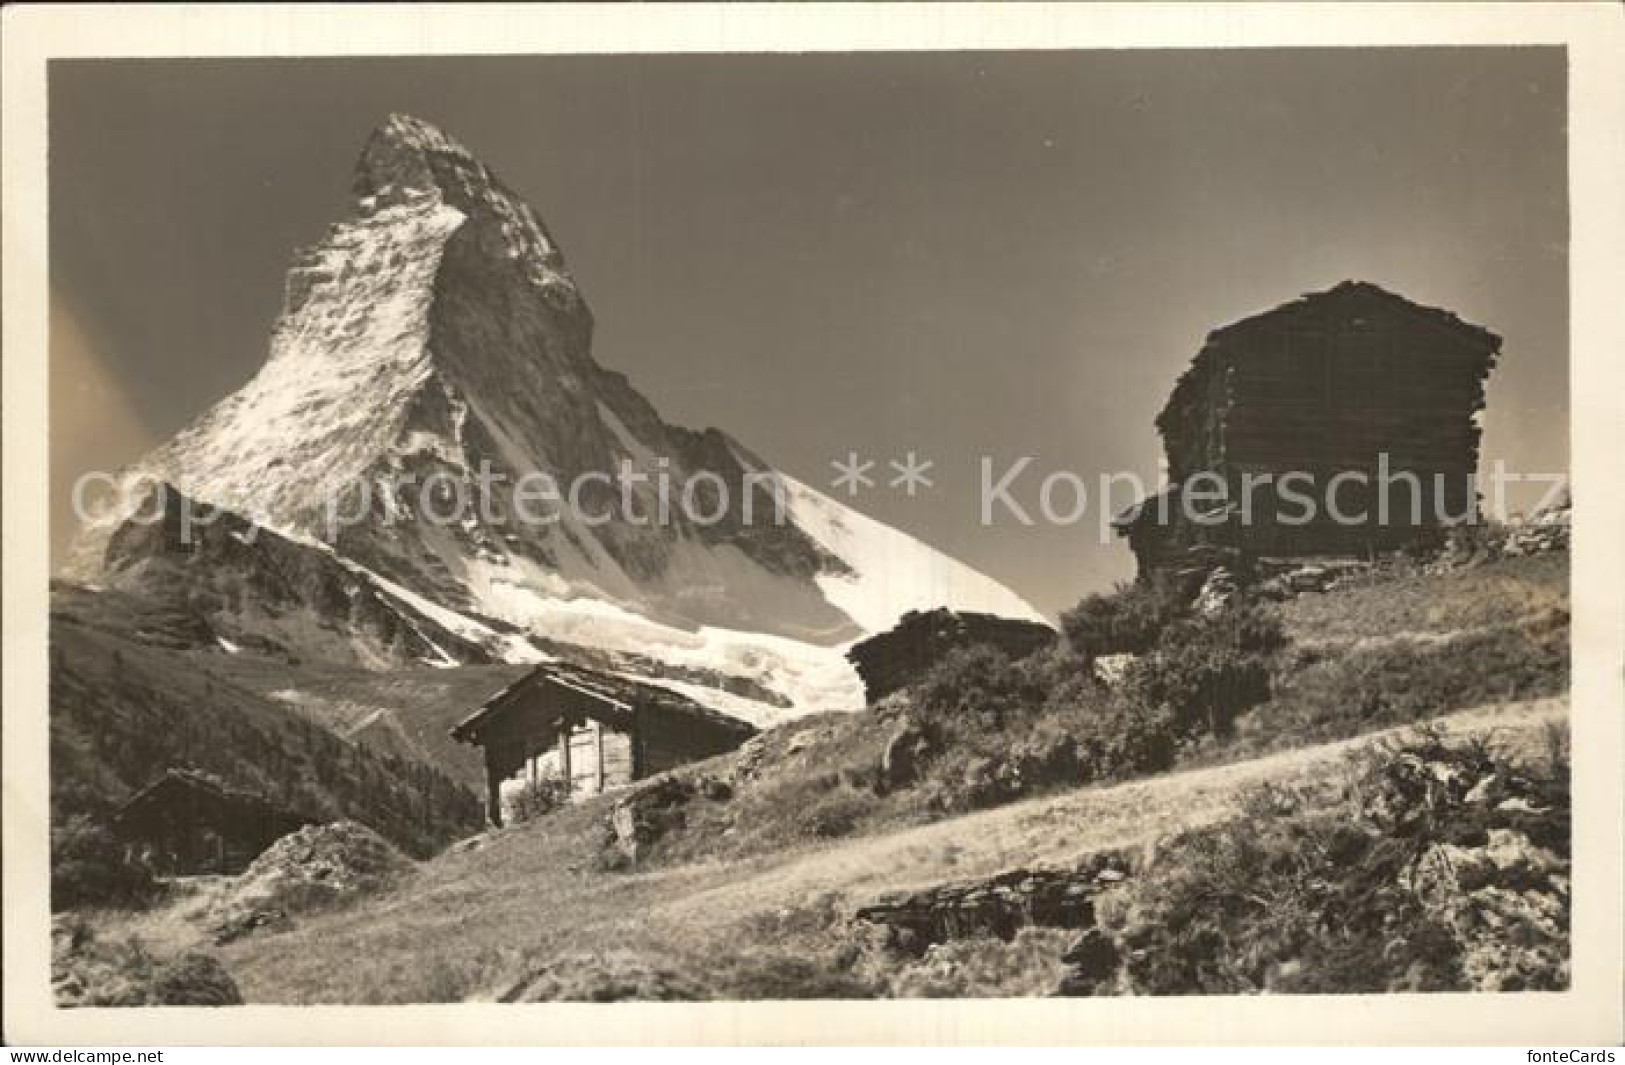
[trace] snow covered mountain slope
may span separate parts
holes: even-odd
[[[695,431],[669,424],[623,376],[599,366],[591,355],[593,319],[554,242],[534,211],[461,146],[425,122],[396,114],[369,137],[356,168],[354,213],[294,259],[266,364],[250,382],[127,472],[124,483],[147,485],[82,530],[66,572],[85,581],[152,583],[144,558],[165,556],[171,579],[220,585],[225,558],[239,587],[261,589],[292,555],[323,580],[291,585],[311,593],[338,572],[363,600],[412,614],[419,629],[378,621],[369,641],[348,641],[343,657],[373,663],[392,654],[408,662],[521,661],[544,655],[598,653],[681,683],[728,689],[734,699],[776,713],[854,705],[859,687],[838,650],[853,639],[889,627],[905,610],[943,605],[1029,618],[1038,616],[1022,599],[976,571],[785,476],[718,429]],[[167,540],[131,534],[132,512],[157,482],[227,512],[246,529],[265,530],[263,558],[252,547],[188,554]],[[300,607],[317,617],[337,604],[313,599]],[[299,653],[314,653],[306,631]]]

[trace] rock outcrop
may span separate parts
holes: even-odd
[[[1502,552],[1509,556],[1531,555],[1554,551],[1565,551],[1569,550],[1572,519],[1572,502],[1566,495],[1561,501],[1537,512],[1526,521],[1512,526],[1502,546]]]
[[[221,962],[212,955],[193,951],[165,960],[154,957],[138,940],[105,941],[94,936],[85,925],[70,917],[57,917],[52,924],[52,990],[57,1005],[63,1008],[160,1005],[213,1006],[238,1005],[244,1001],[238,986]]]
[[[686,806],[695,801],[723,802],[732,797],[732,788],[727,782],[709,775],[687,775],[667,774],[637,787],[614,804],[605,824],[604,852],[608,866],[617,867],[634,864],[647,857],[649,850],[667,833],[683,826],[686,821]]]
[[[217,943],[226,943],[261,929],[276,930],[291,927],[293,916],[301,912],[336,905],[381,891],[411,873],[414,864],[374,831],[353,822],[310,826],[280,839],[257,858],[213,907],[210,923]]]

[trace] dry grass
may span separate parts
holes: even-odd
[[[1513,624],[1569,609],[1569,559],[1567,553],[1555,552],[1541,555],[1500,560],[1439,575],[1414,572],[1387,573],[1343,585],[1331,593],[1303,595],[1277,608],[1292,643],[1297,646],[1344,649],[1388,641],[1434,637]]]
[[[1570,674],[1567,554],[1554,553],[1499,561],[1438,576],[1386,572],[1324,594],[1304,595],[1277,608],[1290,642],[1277,656],[1273,697],[1238,720],[1236,735],[1186,761],[1229,759],[1352,736],[1470,706],[1544,698],[1568,691]]]

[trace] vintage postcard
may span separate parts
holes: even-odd
[[[1624,16],[1613,6],[1271,5],[10,9],[5,18],[5,1036],[15,1042],[1325,1041],[1612,1043],[1621,1036],[1621,281]]]

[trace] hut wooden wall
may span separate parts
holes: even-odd
[[[652,702],[629,708],[551,677],[541,677],[531,684],[506,695],[500,713],[481,725],[477,741],[484,749],[487,774],[487,811],[493,822],[500,822],[506,792],[540,772],[566,773],[575,797],[627,785],[640,778],[736,748],[750,733],[748,726],[729,724],[713,716]]]
[[[657,712],[639,711],[637,727],[637,776],[646,777],[691,762],[726,752],[738,747],[745,737],[741,732],[720,727],[702,719]]]

